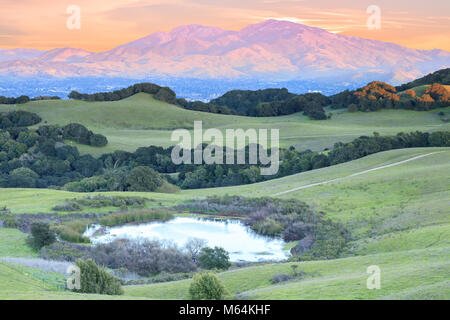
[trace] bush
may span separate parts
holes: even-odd
[[[101,244],[95,247],[92,253],[92,257],[97,263],[114,269],[125,268],[132,272],[134,272],[141,276],[154,276],[162,272],[175,273],[188,273],[196,270],[196,266],[192,261],[190,256],[184,253],[175,246],[166,245],[158,241],[150,241],[146,240],[140,241],[132,241],[125,239],[118,239],[110,243]]]
[[[140,166],[131,170],[130,174],[128,175],[127,182],[129,184],[128,191],[138,191],[149,192],[154,191],[163,184],[163,180],[159,174],[159,173],[152,169],[144,166]]]
[[[223,299],[226,293],[226,289],[215,275],[211,273],[204,274],[197,274],[193,277],[192,282],[189,289],[189,293],[190,299],[195,300],[219,300]]]
[[[67,261],[74,262],[79,259],[87,259],[90,257],[90,253],[93,247],[89,246],[69,243],[56,242],[51,245],[45,247],[41,249],[40,253],[40,257],[47,260]]]
[[[89,143],[91,146],[100,147],[106,146],[108,143],[108,141],[106,137],[100,134],[93,134],[90,138],[90,143]]]
[[[271,280],[272,285],[273,284],[276,284],[281,282],[285,282],[293,279],[297,277],[295,275],[283,274],[275,274]]]
[[[3,226],[3,227],[10,228],[18,228],[19,226],[19,224],[13,215],[3,215],[1,216],[0,217],[0,222],[2,222]]]
[[[28,244],[33,248],[37,250],[41,249],[42,247],[50,245],[56,241],[56,237],[54,232],[50,228],[50,227],[47,223],[39,222],[33,222],[30,227],[31,231],[31,236],[27,240]]]
[[[219,247],[215,247],[214,249],[210,248],[203,248],[198,258],[201,267],[205,269],[215,269],[226,270],[232,265],[229,261],[229,256],[228,252],[224,249]]]
[[[119,280],[110,274],[103,268],[98,266],[93,260],[89,259],[85,261],[78,259],[76,264],[80,269],[80,285],[81,285],[80,289],[74,289],[75,292],[86,293],[92,293],[112,295],[122,295],[123,291]]]
[[[83,236],[83,234],[86,229],[89,222],[88,220],[76,220],[60,225],[54,228],[59,237],[63,240],[74,243],[90,243],[89,239]]]
[[[40,176],[32,170],[28,168],[21,167],[12,171],[9,178],[9,187],[35,188],[37,180]]]

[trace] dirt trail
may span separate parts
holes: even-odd
[[[430,155],[440,153],[445,151],[439,151],[437,152],[433,152],[416,156],[408,159],[396,162],[391,164],[378,167],[362,171],[343,177],[325,181],[317,183],[310,184],[303,186],[298,187],[288,190],[276,193],[271,196],[277,196],[289,193],[308,188],[316,186],[334,182],[342,180],[347,178],[356,176],[368,173],[374,171],[399,165],[425,157]]]

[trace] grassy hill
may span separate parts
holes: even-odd
[[[261,183],[237,187],[180,191],[176,194],[126,193],[147,197],[162,205],[171,205],[185,200],[215,194],[245,194],[249,196],[274,196],[279,192],[340,178],[333,182],[313,186],[280,195],[285,198],[298,198],[325,212],[331,219],[342,221],[351,231],[353,240],[346,258],[324,261],[267,264],[232,270],[217,275],[230,292],[242,298],[259,299],[450,299],[450,236],[449,193],[450,177],[449,148],[416,148],[386,151],[350,162]],[[55,286],[52,275],[0,261],[0,298],[28,298],[95,299],[111,297],[93,295],[78,295],[63,291]],[[51,207],[68,199],[87,195],[52,190],[18,189],[0,189],[0,202],[16,213],[51,212]],[[125,295],[119,298],[181,299],[186,298],[190,279],[158,284],[125,287]],[[36,255],[25,246],[25,235],[16,230],[0,229],[0,256],[12,255],[30,257]],[[290,272],[292,264],[296,264],[307,275],[302,279],[280,284],[271,284],[273,275]],[[366,270],[371,264],[381,267],[381,290],[367,290],[366,285],[367,275]],[[426,156],[394,166],[355,175],[364,171],[410,159],[419,155]],[[106,193],[112,195],[119,193]]]
[[[410,88],[417,94],[415,95],[421,96],[423,95],[428,87],[430,87],[429,83],[424,85],[420,85],[415,87]],[[443,85],[447,90],[448,91],[450,92],[450,85]],[[399,92],[401,93],[405,91],[406,90]]]
[[[109,140],[108,146],[101,148],[79,145],[79,149],[84,153],[90,153],[96,155],[117,150],[134,151],[137,147],[153,145],[168,146],[175,144],[169,139],[174,128],[192,128],[195,120],[202,120],[205,129],[212,127],[221,129],[230,128],[276,128],[280,129],[280,144],[285,147],[295,145],[302,149],[322,150],[326,147],[331,147],[334,143],[339,141],[348,142],[359,136],[371,134],[375,131],[384,134],[395,134],[399,132],[448,130],[450,123],[444,123],[436,110],[425,112],[398,110],[385,110],[375,113],[349,113],[345,111],[327,110],[333,114],[332,119],[323,121],[311,120],[299,113],[286,116],[259,118],[225,115],[186,110],[155,99],[150,94],[140,93],[124,100],[109,102],[88,102],[73,100],[54,100],[34,101],[21,105],[0,105],[0,112],[15,109],[20,109],[36,113],[43,118],[42,124],[53,124],[64,125],[72,122],[81,123],[96,133],[104,134]],[[450,112],[450,107],[438,111]]]

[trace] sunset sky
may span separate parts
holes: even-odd
[[[260,22],[270,18],[283,19],[323,28],[336,33],[398,43],[405,46],[422,49],[432,49],[437,48],[450,51],[450,0],[371,0],[367,1],[335,0],[105,0],[0,0],[0,8],[2,15],[0,22],[0,48],[28,48],[47,49],[59,47],[68,47],[81,48],[91,51],[106,51],[116,46],[139,38],[157,31],[168,31],[176,26],[188,24],[199,24],[215,26],[230,30],[239,30],[249,24]],[[65,26],[69,15],[65,12],[69,5],[78,5],[81,9],[81,30],[70,30]],[[381,10],[381,30],[369,30],[366,25],[366,21],[369,16],[366,12],[368,5],[378,5]]]

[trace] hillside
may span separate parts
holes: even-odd
[[[140,93],[124,100],[108,102],[87,102],[75,100],[54,100],[32,101],[28,103],[19,105],[0,105],[0,112],[18,109],[32,112],[38,114],[43,120],[43,124],[54,124],[63,125],[74,122],[85,125],[88,129],[106,136],[109,142],[106,147],[98,148],[82,145],[76,145],[84,153],[89,153],[95,155],[112,152],[116,150],[133,151],[142,146],[156,145],[165,147],[175,144],[170,141],[171,131],[178,128],[192,129],[194,120],[202,120],[204,128],[232,129],[239,128],[245,129],[252,128],[278,128],[280,132],[280,146],[285,147],[293,145],[300,149],[322,150],[327,147],[331,147],[336,141],[348,142],[362,135],[370,135],[375,131],[381,134],[395,134],[401,131],[408,132],[417,130],[428,131],[448,130],[450,124],[442,121],[436,110],[422,112],[399,110],[380,110],[376,114],[364,113],[350,113],[340,110],[327,110],[333,114],[331,119],[324,121],[311,120],[299,113],[286,116],[257,118],[209,113],[187,110],[159,101],[144,93]],[[438,110],[448,113],[450,108],[442,108]]]
[[[402,91],[416,87],[426,85],[430,85],[434,83],[439,83],[443,85],[450,85],[450,68],[446,68],[426,75],[425,76],[412,81],[401,85],[396,87],[397,91]]]
[[[162,205],[172,205],[185,200],[215,194],[245,194],[249,196],[273,196],[277,193],[308,185],[312,186],[282,195],[283,198],[299,198],[325,212],[331,219],[344,222],[352,231],[353,243],[347,257],[334,260],[290,263],[268,264],[233,270],[218,275],[230,292],[244,298],[283,299],[448,299],[450,295],[448,290],[450,235],[450,222],[448,212],[448,186],[450,182],[449,169],[448,148],[417,148],[387,151],[350,162],[257,184],[237,187],[182,191],[176,194],[132,193],[127,194],[147,197]],[[54,276],[0,262],[0,287],[8,290],[5,298],[50,298],[55,297],[85,299],[110,298],[105,296],[79,295],[59,291],[52,285]],[[81,198],[83,194],[49,190],[17,189],[1,189],[0,202],[16,213],[50,212],[54,205],[61,204],[68,198]],[[189,280],[150,285],[126,286],[124,298],[177,299],[186,298]],[[7,229],[0,229],[0,233],[6,240],[0,248],[0,256],[10,255],[12,251],[21,256],[30,256],[20,232],[8,233]],[[382,290],[367,290],[364,285],[367,278],[366,269],[370,265],[378,265],[382,272]],[[307,274],[304,279],[275,285],[269,282],[275,274],[290,273],[292,263]],[[358,174],[364,171],[412,159],[416,159],[393,166]],[[311,184],[337,179],[341,180],[315,186]],[[37,196],[40,200],[31,205],[28,200]],[[106,193],[110,195],[118,195],[122,193]]]
[[[122,45],[105,52],[96,53],[74,48],[56,48],[42,53],[32,52],[27,55],[17,52],[17,58],[0,62],[0,75],[18,78],[29,78],[47,76],[61,78],[88,76],[104,78],[113,77],[144,78],[150,75],[154,77],[171,77],[205,79],[254,79],[259,81],[314,80],[320,79],[321,84],[337,80],[342,87],[347,82],[378,80],[399,82],[408,80],[449,65],[450,53],[440,50],[419,50],[407,48],[396,44],[335,34],[319,28],[291,22],[270,19],[263,22],[249,25],[238,31],[224,30],[220,28],[198,25],[179,26],[168,32],[158,32]]]

